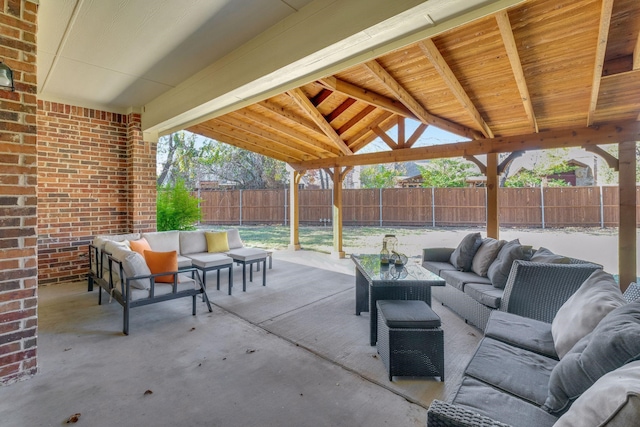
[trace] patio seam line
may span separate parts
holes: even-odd
[[[261,324],[272,319],[268,319],[258,323],[252,321],[230,310],[212,302],[212,304],[229,314],[234,316],[266,332],[310,353],[315,356],[345,370],[355,375],[365,381],[383,388],[404,399],[409,402],[427,410],[429,409],[429,405],[419,401],[389,386],[374,379],[365,376],[355,370],[324,355],[302,344],[298,343],[291,339],[270,330]],[[328,298],[327,296],[321,299],[305,305],[305,307]],[[350,291],[350,288],[332,295],[336,295],[341,293]],[[288,313],[295,311],[299,309],[290,310]],[[276,318],[286,313],[273,317]]]

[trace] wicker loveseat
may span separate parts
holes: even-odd
[[[550,322],[558,309],[595,269],[600,269],[601,265],[569,257],[556,256],[550,257],[563,263],[541,262],[535,261],[535,250],[529,248],[514,260],[508,257],[504,259],[502,283],[497,287],[490,276],[480,275],[473,271],[465,271],[449,262],[456,248],[424,248],[422,256],[422,266],[443,278],[447,284],[443,287],[433,287],[432,297],[449,308],[469,323],[484,331],[487,322],[492,311],[499,310]],[[515,241],[503,245],[499,253],[517,246]],[[540,294],[550,295],[543,303],[539,298]],[[549,251],[542,248],[548,256],[539,258],[549,262]],[[501,259],[497,257],[488,267],[489,269]],[[476,248],[479,255],[482,250]]]

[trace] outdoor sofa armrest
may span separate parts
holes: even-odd
[[[601,265],[590,263],[562,264],[541,263],[519,260],[515,260],[512,265],[500,306],[500,310],[548,323],[552,322],[557,312],[564,303],[594,271],[601,269]]]
[[[429,407],[427,414],[427,427],[447,427],[451,426],[458,427],[510,427],[509,425],[494,420],[490,418],[476,413],[470,410],[460,406],[438,400],[434,400]]]
[[[439,262],[448,262],[451,256],[455,249],[453,248],[424,248],[422,255],[422,262],[426,261]]]

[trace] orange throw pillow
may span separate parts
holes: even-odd
[[[131,250],[137,252],[144,257],[144,251],[146,250],[150,251],[152,250],[148,242],[145,238],[142,238],[138,240],[133,240],[129,241]]]
[[[178,271],[178,259],[176,251],[164,252],[156,252],[149,250],[144,250],[144,256],[145,260],[152,274],[174,271]],[[174,274],[169,275],[159,276],[155,277],[155,282],[166,283],[174,283]]]

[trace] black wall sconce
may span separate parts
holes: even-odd
[[[4,63],[0,61],[0,88],[9,89],[13,92],[15,89],[12,70]]]

